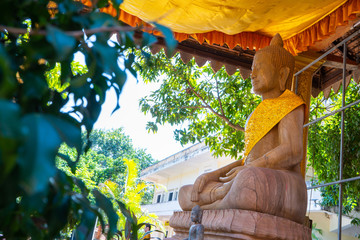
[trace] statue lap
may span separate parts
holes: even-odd
[[[266,168],[250,167],[243,170],[236,176],[228,194],[222,199],[213,204],[201,206],[204,209],[239,209],[248,210],[265,213],[286,218],[299,223],[304,223],[306,208],[306,185],[301,175],[297,173],[289,171],[270,169]],[[221,187],[223,183],[215,182],[208,183],[204,190],[204,198],[212,196],[209,193],[213,192],[216,188]],[[180,189],[181,193],[178,195],[190,199],[191,189],[193,185],[187,185]],[[194,203],[188,201],[188,206],[182,206],[183,210],[188,210],[192,208]],[[206,201],[211,201],[211,199],[206,199]]]

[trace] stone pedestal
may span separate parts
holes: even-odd
[[[235,209],[227,209],[225,210],[204,210],[203,213],[202,223],[205,229],[205,240],[228,240],[241,239],[245,240],[272,239],[295,240],[311,240],[311,229],[308,227],[281,217],[250,211]],[[170,220],[170,226],[175,229],[176,235],[166,239],[177,240],[187,238],[191,222],[190,217],[191,211],[180,211],[174,213]]]

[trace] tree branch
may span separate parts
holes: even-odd
[[[119,31],[127,32],[136,30],[140,28],[138,28],[127,26],[117,26],[113,27],[102,27],[91,29],[86,29],[75,31],[64,31],[64,33],[70,36],[77,38],[82,37],[85,32],[88,36],[89,35],[101,32],[121,32]],[[12,34],[16,35],[29,33],[31,35],[39,35],[43,36],[47,35],[47,31],[45,30],[30,30],[30,32],[28,32],[28,30],[24,28],[18,28],[1,25],[0,26],[0,31],[4,31],[5,30],[11,34]]]
[[[223,115],[225,115],[224,112],[222,105],[222,103],[220,97],[218,85],[218,82],[215,76],[216,87],[217,93],[217,97],[220,107],[222,114]]]
[[[189,80],[187,80],[189,87],[196,96],[202,101],[205,106],[204,107],[208,109],[217,116],[219,117],[226,122],[229,126],[237,131],[241,131],[244,132],[244,128],[236,124],[233,124],[225,115],[221,114],[220,114],[214,110],[211,106],[207,104],[205,100],[200,96],[200,94],[195,91],[193,86],[191,84]]]
[[[179,109],[194,109],[207,108],[206,106],[179,106],[181,107],[172,108],[174,109],[178,108]]]

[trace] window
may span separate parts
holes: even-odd
[[[174,201],[176,201],[178,197],[178,191],[176,191],[175,194]]]
[[[172,201],[173,199],[173,192],[170,192],[169,194],[168,201]]]
[[[159,195],[161,194],[157,195],[157,199],[156,203],[160,203],[161,199],[161,195]]]

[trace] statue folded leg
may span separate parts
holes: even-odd
[[[180,189],[179,202],[183,210],[189,210],[196,205],[200,205],[202,209],[236,209],[249,210],[283,217],[299,223],[303,223],[306,211],[306,200],[307,196],[305,183],[301,175],[294,172],[283,170],[278,170],[256,167],[250,167],[244,169],[238,173],[231,183],[211,182],[207,183],[203,191],[200,193],[198,202],[192,202],[190,197],[193,185],[186,185]],[[224,197],[219,199],[219,195]],[[224,191],[227,193],[222,194]]]

